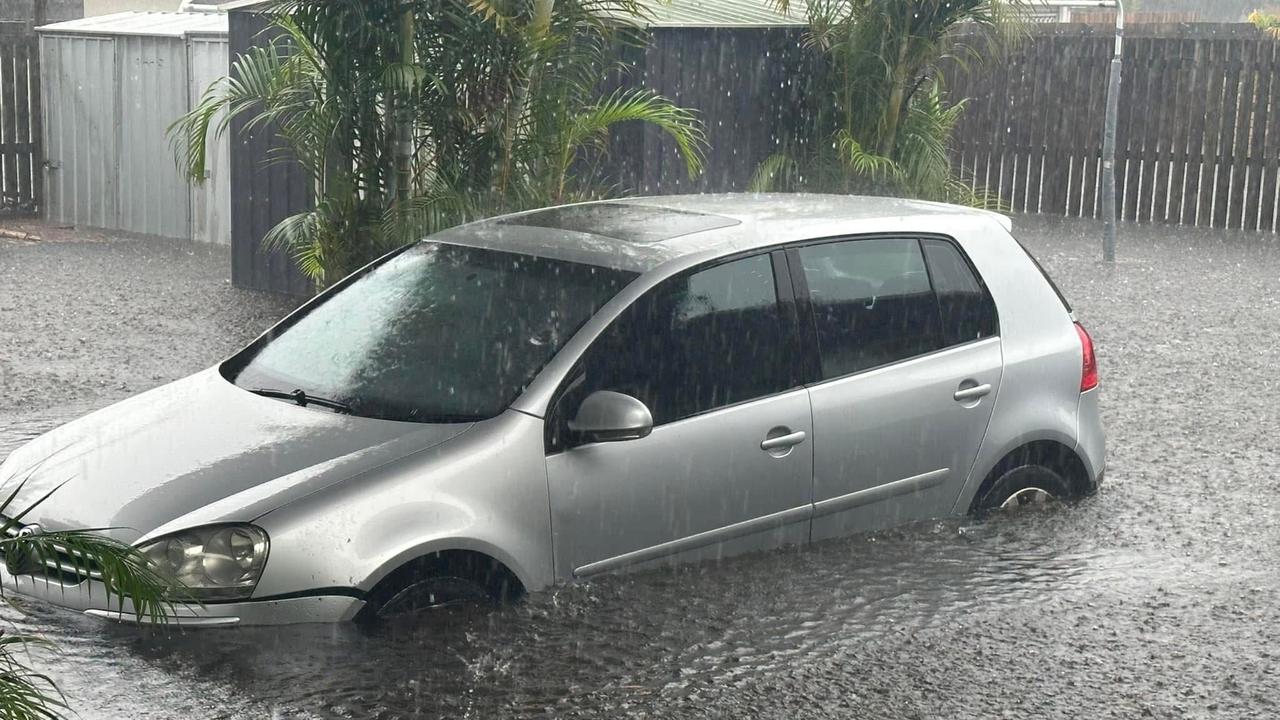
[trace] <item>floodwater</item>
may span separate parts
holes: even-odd
[[[160,636],[43,607],[3,615],[22,629],[40,630],[61,648],[34,659],[62,685],[81,718],[492,718],[513,716],[717,718],[1275,718],[1280,712],[1280,504],[1276,492],[1280,453],[1280,248],[1275,237],[1163,228],[1124,228],[1117,266],[1097,262],[1099,227],[1091,222],[1019,219],[1020,235],[1058,281],[1098,343],[1110,448],[1108,481],[1094,499],[989,521],[951,520],[699,567],[610,578],[533,596],[516,606],[371,629],[343,626],[248,628]],[[286,310],[290,301],[234,290],[225,283],[226,255],[134,242],[0,246],[0,451],[75,415],[214,362]]]

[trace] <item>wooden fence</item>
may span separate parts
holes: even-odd
[[[1175,27],[1147,26],[1125,42],[1117,153],[1117,200],[1123,220],[1277,232],[1278,182],[1280,150],[1280,44],[1247,25],[1184,25]],[[1107,78],[1114,45],[1111,28],[1061,25],[1042,31],[1005,61],[954,74],[948,85],[952,96],[972,98],[955,136],[956,164],[974,184],[997,193],[1014,211],[1097,218],[1101,209],[1100,171]]]
[[[41,90],[38,41],[30,22],[0,22],[0,215],[37,214],[42,206],[44,169],[42,134]]]
[[[1277,178],[1280,173],[1280,44],[1248,25],[1149,25],[1135,26],[1125,48],[1118,153],[1118,196],[1125,220],[1277,231]],[[946,70],[948,92],[971,99],[955,135],[955,164],[975,185],[998,193],[1013,211],[1091,217],[1100,214],[1100,165],[1106,90],[1113,43],[1111,27],[1049,24],[1035,26],[1034,35],[1005,61]],[[671,139],[653,127],[627,126],[616,133],[610,180],[625,191],[644,194],[743,191],[758,167],[806,119],[815,102],[808,84],[814,60],[801,28],[655,28],[648,48],[634,62],[632,81],[700,113],[709,143],[704,174],[690,181]],[[312,194],[304,174],[286,166],[264,167],[261,160],[280,141],[262,127],[246,133],[242,123],[233,126],[232,169],[233,279],[240,286],[304,294],[312,288],[283,253],[263,253],[259,246],[265,232],[282,218],[307,206]],[[231,13],[231,56],[264,41],[262,20],[240,9]]]
[[[1131,25],[1157,23],[1169,24],[1174,23],[1193,23],[1201,20],[1200,14],[1192,12],[1138,12],[1126,14],[1126,24]],[[1116,12],[1112,10],[1082,12],[1076,9],[1070,13],[1070,21],[1074,23],[1102,24],[1114,26],[1116,21]]]

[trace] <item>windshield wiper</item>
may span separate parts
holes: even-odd
[[[335,400],[309,394],[299,388],[289,392],[279,390],[259,388],[249,390],[253,393],[265,397],[279,399],[290,400],[302,407],[310,405],[315,405],[328,408],[338,413],[351,414],[353,409],[348,404]]]

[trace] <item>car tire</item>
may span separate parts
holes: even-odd
[[[386,619],[418,615],[452,608],[465,607],[490,606],[496,603],[485,587],[471,579],[448,575],[421,577],[397,590],[379,603],[374,614],[379,619]]]
[[[1038,465],[1023,465],[1004,471],[988,489],[976,505],[976,511],[981,514],[1003,509],[1014,509],[1028,505],[1039,504],[1065,499],[1072,495],[1070,485],[1064,477],[1050,468]]]
[[[524,590],[510,573],[490,559],[471,554],[443,552],[425,556],[402,566],[381,581],[367,596],[365,605],[356,618],[359,622],[375,622],[396,617],[411,616],[462,608],[492,608],[517,599]]]

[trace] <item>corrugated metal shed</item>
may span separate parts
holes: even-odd
[[[167,134],[169,126],[196,104],[208,85],[227,71],[226,15],[195,13],[135,13],[131,12],[59,23],[40,28],[46,145],[49,164],[46,179],[48,216],[51,221],[137,234],[229,244],[230,194],[226,137],[211,149],[208,178],[199,187],[188,184],[177,169]]]

